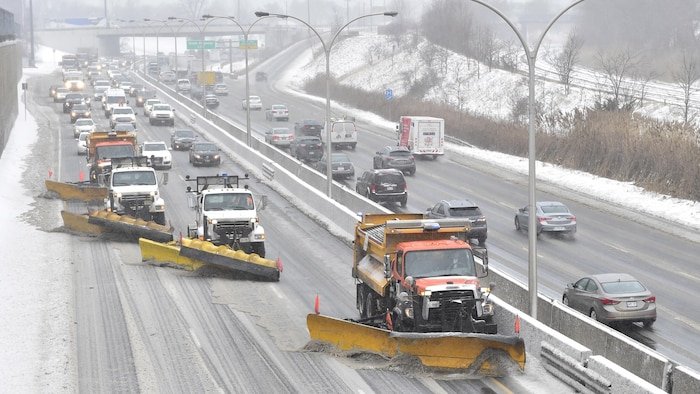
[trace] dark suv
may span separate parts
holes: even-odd
[[[63,113],[69,113],[71,110],[73,105],[76,104],[80,104],[85,103],[85,99],[83,95],[80,93],[70,93],[66,94],[65,100],[63,104]]]
[[[319,121],[311,119],[305,119],[294,123],[294,130],[296,136],[305,135],[309,135],[316,136],[320,137],[323,129],[323,125]]]
[[[406,147],[398,146],[386,146],[381,150],[376,152],[376,154],[373,159],[373,169],[394,168],[411,175],[415,174],[416,170],[416,165],[414,157],[410,151]]]
[[[302,135],[296,137],[290,144],[290,154],[294,157],[302,161],[319,161],[323,155],[323,144],[319,136],[306,136]]]
[[[202,165],[214,165],[219,166],[221,162],[221,151],[214,143],[208,142],[195,142],[190,149],[189,158],[189,162],[195,166]]]
[[[443,200],[439,202],[434,206],[426,211],[425,216],[427,218],[439,219],[448,218],[464,218],[470,221],[468,237],[477,239],[480,245],[486,242],[487,236],[487,222],[479,207],[471,201],[466,199],[459,199],[457,200]]]
[[[375,202],[399,202],[403,208],[407,206],[407,187],[405,179],[401,171],[394,169],[377,169],[365,171],[357,181],[355,189],[357,193]]]

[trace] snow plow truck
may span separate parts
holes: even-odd
[[[495,365],[500,363],[502,354],[524,369],[525,357],[524,342],[518,337],[499,335],[494,318],[494,304],[489,300],[490,288],[482,289],[478,279],[488,274],[488,254],[485,247],[470,245],[468,239],[469,221],[457,219],[425,220],[422,214],[365,214],[355,227],[352,275],[356,282],[356,306],[361,318],[344,320],[312,314],[306,318],[312,339],[329,343],[343,350],[356,350],[378,352],[391,357],[400,353],[416,356],[427,366],[440,368],[473,370],[489,374]]]

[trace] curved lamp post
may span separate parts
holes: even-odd
[[[159,36],[160,32],[163,27],[168,27],[173,35],[175,37],[175,33],[173,27],[168,24],[168,19],[164,20],[152,19],[145,18],[144,20],[148,22],[152,21],[153,22],[159,22],[163,24],[164,25],[157,29],[156,34],[156,61],[160,68],[159,51]],[[176,36],[174,40],[177,40]]]
[[[368,14],[357,17],[349,21],[344,25],[340,27],[332,37],[328,45],[325,42],[319,33],[310,24],[299,18],[290,15],[271,13],[258,11],[254,14],[259,17],[264,17],[273,16],[285,19],[293,19],[307,26],[310,30],[314,32],[319,39],[325,52],[326,72],[326,110],[325,122],[327,145],[326,158],[327,194],[329,198],[332,197],[332,173],[331,156],[332,152],[331,139],[331,127],[330,114],[331,110],[330,105],[330,65],[329,63],[330,53],[333,44],[343,29],[352,23],[360,19],[376,16],[386,16],[395,17],[399,13],[394,11]]]
[[[538,299],[536,239],[537,241],[536,222],[536,178],[535,174],[536,164],[535,125],[535,65],[538,51],[545,35],[556,21],[567,11],[585,0],[576,0],[556,15],[549,23],[543,31],[536,42],[534,48],[530,48],[524,37],[516,27],[501,11],[481,0],[470,0],[486,7],[495,13],[505,21],[515,33],[522,45],[527,58],[529,72],[528,125],[528,140],[529,172],[528,233],[529,244],[528,261],[528,274],[529,308],[530,316],[537,318],[537,303]]]
[[[132,34],[132,51],[133,55],[132,64],[132,68],[135,69],[136,65],[136,59],[135,38],[135,34]],[[116,19],[116,21],[126,23],[132,24],[136,22],[136,21],[132,19],[130,20],[120,19]]]
[[[234,23],[241,31],[246,44],[244,49],[245,53],[245,86],[246,108],[246,136],[247,146],[251,145],[250,109],[248,103],[250,95],[249,92],[249,68],[248,45],[248,37],[251,30],[254,25],[261,20],[266,18],[269,16],[264,16],[260,17],[247,27],[249,29],[244,29],[242,25],[232,16],[218,16],[206,14],[201,18],[210,20],[205,24],[205,28],[212,21],[216,19],[227,19]],[[230,67],[232,67],[231,63]]]

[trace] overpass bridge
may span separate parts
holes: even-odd
[[[75,53],[80,47],[91,47],[98,48],[99,55],[116,56],[120,54],[120,38],[135,37],[190,37],[201,39],[200,29],[204,27],[204,22],[195,26],[192,22],[172,23],[162,23],[154,22],[136,25],[101,27],[92,26],[86,27],[50,28],[35,30],[35,37],[37,43],[59,50],[71,53]],[[232,22],[217,21],[207,25],[204,32],[206,37],[235,36],[242,36],[240,28]],[[251,31],[249,35],[263,35],[275,31],[283,30],[302,29],[297,26],[261,26]],[[247,26],[242,26],[247,30]]]

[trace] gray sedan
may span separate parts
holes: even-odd
[[[545,201],[543,202],[536,202],[536,212],[537,234],[544,232],[560,233],[572,235],[577,231],[577,224],[576,217],[562,202]],[[529,205],[519,209],[515,216],[514,222],[516,230],[528,230]]]
[[[651,327],[657,318],[656,305],[656,297],[640,282],[629,274],[613,273],[586,276],[573,283],[568,283],[561,301],[566,305],[587,315],[596,320],[606,324],[617,322],[642,322],[646,328]]]

